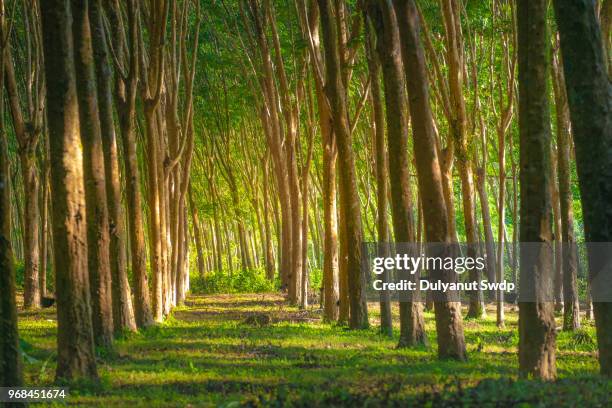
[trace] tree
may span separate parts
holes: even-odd
[[[310,63],[314,79],[314,85],[317,103],[319,126],[322,137],[323,153],[322,187],[321,192],[323,204],[324,226],[323,294],[324,314],[325,319],[331,322],[337,320],[339,316],[339,271],[337,202],[336,197],[337,151],[336,138],[333,131],[329,101],[324,91],[325,85],[324,70],[319,33],[319,9],[315,1],[310,1],[310,7],[306,9],[305,0],[300,0],[298,9],[302,30],[309,46]]]
[[[546,18],[547,0],[519,0],[517,4],[518,32],[519,115],[521,204],[520,211],[520,240],[524,243],[520,263],[520,285],[523,299],[519,300],[519,372],[521,376],[554,379],[556,375],[555,356],[555,324],[552,297],[552,207],[550,191],[550,153],[551,133],[547,83],[548,67],[548,34]]]
[[[23,385],[23,379],[21,355],[19,348],[19,341],[17,321],[16,289],[13,251],[10,237],[11,233],[10,175],[7,136],[4,118],[4,98],[0,98],[0,330],[3,334],[0,338],[0,387],[14,387]],[[5,11],[4,0],[0,0],[0,92],[4,90],[4,78],[5,48],[7,44],[7,26],[4,16]]]
[[[299,183],[296,150],[298,127],[299,105],[293,99],[289,90],[288,80],[282,56],[275,15],[269,0],[265,0],[264,4],[270,25],[273,43],[276,74],[280,86],[279,93],[286,128],[284,133],[285,159],[287,168],[291,208],[291,223],[292,261],[289,273],[289,300],[298,304],[301,300],[302,262],[302,240],[301,209],[300,205],[302,192]]]
[[[390,243],[388,219],[387,215],[388,207],[388,163],[386,151],[384,120],[384,113],[380,85],[380,60],[376,52],[376,41],[373,23],[367,13],[365,13],[366,25],[366,53],[371,85],[372,113],[375,159],[375,168],[377,187],[376,195],[377,199],[377,216],[376,220],[377,236],[381,250],[378,256],[388,256]],[[393,331],[390,296],[389,291],[382,291],[380,303],[381,325],[381,332],[391,336]],[[387,282],[390,274],[385,270],[383,277]]]
[[[405,81],[402,65],[398,25],[395,14],[395,10],[391,4],[382,4],[379,10],[373,10],[372,14],[379,13],[374,19],[377,23],[378,40],[377,44],[382,66],[385,93],[389,172],[391,180],[391,207],[393,218],[394,237],[397,242],[411,248],[416,242],[415,224],[409,173],[408,142],[408,117]],[[401,301],[400,306],[400,336],[399,345],[403,347],[425,344],[427,341],[421,303],[412,301]]]
[[[408,91],[408,98],[413,127],[413,147],[425,227],[426,241],[430,243],[448,244],[452,241],[447,214],[441,168],[438,157],[431,108],[429,104],[429,90],[423,49],[419,38],[419,18],[414,0],[394,0],[400,32],[401,48]],[[438,345],[438,356],[443,359],[447,358],[461,360],[467,359],[461,312],[461,304],[450,298],[451,294],[444,294],[445,298],[438,297],[434,302]],[[432,278],[450,282],[456,279],[455,272],[431,271]]]
[[[26,63],[27,81],[34,86],[28,87],[24,98],[20,98],[19,85],[15,70],[16,66],[13,55],[13,46],[6,49],[5,74],[7,97],[15,133],[19,148],[19,156],[24,194],[23,230],[23,244],[25,253],[24,292],[24,304],[26,308],[38,308],[40,304],[40,282],[39,278],[40,260],[39,225],[40,214],[39,203],[39,177],[36,162],[36,152],[43,131],[44,95],[44,84],[36,74],[42,66],[42,53],[40,49],[40,43],[36,35],[27,35],[28,48],[32,49],[35,55]],[[24,7],[26,30],[33,30],[33,26],[37,25],[39,17],[35,7]],[[27,101],[27,106],[23,109],[21,99]]]
[[[348,277],[350,312],[349,326],[354,329],[367,328],[369,324],[365,294],[365,274],[361,264],[362,241],[361,222],[361,215],[357,191],[355,167],[347,109],[345,88],[342,78],[336,26],[332,18],[331,4],[324,0],[318,0],[326,62],[326,92],[330,103],[333,129],[336,137],[338,152],[340,175],[341,204],[345,217],[341,220],[346,229],[346,241],[348,249]]]
[[[56,272],[56,286],[58,354],[56,375],[58,379],[97,378],[97,372],[93,344],[88,270],[85,197],[83,177],[83,166],[81,146],[73,48],[71,10],[69,0],[50,0],[41,3],[42,29],[44,42],[45,74],[47,89],[47,117],[50,140],[50,155],[56,159],[51,162],[51,179],[53,210],[53,223],[54,261]]]
[[[603,51],[603,44],[593,2],[585,0],[554,0],[554,7],[560,38],[565,79],[576,157],[577,169],[582,200],[586,240],[589,244],[589,276],[592,289],[609,287],[609,270],[612,254],[607,243],[612,242],[612,212],[610,208],[612,201],[612,88],[607,72]],[[612,303],[598,301],[594,293],[593,306],[596,324],[601,374],[612,377]]]
[[[106,187],[104,174],[105,170],[101,133],[100,121],[91,36],[88,11],[89,7],[88,0],[72,0],[74,55],[79,107],[79,119],[83,149],[84,181],[85,187],[87,230],[88,262],[92,304],[92,319],[94,331],[95,345],[106,346],[111,345],[114,331],[112,308],[111,275],[109,246],[110,244]]]
[[[152,307],[153,317],[156,322],[161,322],[169,306],[167,287],[169,282],[166,253],[167,248],[166,231],[166,204],[165,200],[166,182],[163,163],[164,159],[162,142],[163,130],[160,116],[161,112],[160,104],[163,89],[165,66],[165,40],[170,2],[165,0],[156,0],[151,3],[152,9],[147,15],[142,8],[140,15],[145,21],[145,25],[148,29],[147,36],[149,40],[148,49],[145,45],[143,29],[143,25],[136,24],[139,28],[137,53],[140,63],[140,88],[143,105],[146,141],[147,185],[149,212],[149,244],[150,248],[153,292]]]
[[[109,61],[109,52],[107,42],[106,31],[103,25],[103,10],[101,0],[90,0],[89,15],[92,38],[92,44],[95,63],[97,91],[103,153],[104,155],[105,176],[109,222],[110,242],[110,257],[113,321],[115,331],[119,332],[124,330],[135,331],[136,325],[127,273],[126,242],[122,201],[118,150],[113,113],[112,86],[112,73]]]
[[[471,141],[466,130],[467,126],[467,115],[463,93],[463,73],[465,69],[463,43],[463,34],[461,28],[460,14],[461,0],[442,0],[442,5],[447,55],[450,110],[447,116],[450,134],[455,151],[459,174],[461,180],[463,212],[465,223],[465,231],[467,247],[467,254],[472,258],[476,257],[476,248],[478,240],[475,214],[474,183],[472,160],[469,146]],[[470,299],[468,317],[475,318],[482,318],[485,314],[481,290],[470,291]],[[469,277],[471,281],[480,281],[480,274],[478,269],[472,269]]]
[[[116,48],[115,54],[121,56],[128,53],[127,61],[123,61],[124,66],[128,67],[127,72],[117,69],[115,80],[115,99],[123,148],[126,187],[127,207],[127,216],[134,289],[134,307],[137,326],[141,328],[150,326],[153,322],[146,265],[146,254],[144,224],[142,212],[142,195],[140,189],[140,171],[138,165],[135,129],[136,113],[136,97],[139,72],[137,48],[138,1],[134,0],[127,0],[127,30],[123,29],[119,0],[114,0],[109,5],[107,12],[111,22],[113,42]],[[125,30],[129,40],[130,50],[124,43],[124,34]]]
[[[263,98],[261,113],[263,127],[267,130],[266,137],[273,161],[281,210],[282,225],[281,242],[281,253],[279,265],[282,285],[284,289],[288,289],[290,272],[296,264],[293,260],[294,251],[292,230],[293,226],[291,195],[289,177],[285,155],[282,144],[283,130],[279,109],[278,93],[275,82],[271,55],[265,30],[265,20],[261,14],[260,8],[256,0],[249,0],[249,8],[254,28],[255,38],[261,61],[261,67],[263,71],[263,78],[260,82]]]
[[[580,318],[579,313],[580,309],[577,284],[578,258],[574,228],[573,203],[573,198],[571,186],[571,139],[569,110],[561,59],[559,53],[555,52],[552,59],[552,80],[556,109],[557,151],[557,172],[559,180],[559,192],[561,219],[562,265],[564,311],[563,326],[564,330],[574,330],[580,327]]]

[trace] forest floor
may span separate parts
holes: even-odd
[[[160,407],[261,405],[266,406],[435,406],[609,406],[612,382],[599,377],[594,330],[589,322],[577,333],[559,333],[557,363],[559,380],[553,383],[517,380],[517,314],[514,307],[508,307],[506,329],[497,329],[492,307],[486,320],[464,322],[469,362],[438,361],[436,357],[434,313],[425,313],[431,346],[417,349],[396,349],[398,328],[393,338],[382,337],[376,330],[378,315],[377,305],[370,304],[372,329],[362,331],[352,331],[340,326],[321,323],[321,312],[316,308],[301,311],[289,305],[277,294],[189,296],[185,306],[175,310],[170,318],[162,324],[117,340],[112,350],[98,350],[100,382],[70,384],[69,405],[117,407],[137,406]],[[20,333],[25,354],[25,381],[28,386],[52,385],[55,365],[55,309],[20,313]]]

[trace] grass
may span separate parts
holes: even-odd
[[[485,320],[464,322],[469,359],[466,363],[437,360],[433,313],[425,313],[431,348],[396,349],[397,337],[389,338],[380,335],[374,327],[364,331],[352,331],[340,326],[321,323],[320,311],[314,308],[303,311],[288,306],[281,296],[274,294],[236,294],[224,295],[190,296],[185,306],[175,310],[170,318],[162,324],[117,340],[112,350],[98,350],[100,384],[77,383],[71,385],[69,403],[80,406],[133,407],[235,406],[243,404],[253,406],[473,406],[607,406],[612,383],[599,377],[594,330],[588,321],[578,334],[561,332],[558,337],[557,363],[559,380],[553,383],[517,380],[517,312],[508,308],[506,329],[496,328],[493,308]],[[27,385],[43,386],[52,384],[55,367],[55,338],[56,324],[54,310],[20,313],[20,333],[26,344],[25,376]],[[370,304],[371,322],[375,327],[378,317],[377,304]],[[248,317],[268,315],[271,321]]]

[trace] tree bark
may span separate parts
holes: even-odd
[[[443,182],[436,144],[431,108],[429,104],[429,90],[423,50],[419,34],[419,18],[414,0],[393,0],[397,12],[404,66],[408,90],[408,98],[413,128],[414,141],[413,146],[425,226],[426,242],[433,243],[450,244],[452,240],[443,189]],[[439,358],[463,360],[467,359],[460,303],[449,298],[438,297],[434,302]],[[456,280],[455,272],[450,274],[435,270],[430,272],[433,278],[449,282]]]
[[[553,261],[552,242],[552,213],[550,179],[550,121],[547,82],[548,68],[548,34],[546,18],[546,0],[519,0],[517,5],[518,33],[519,112],[521,201],[520,210],[520,238],[524,245],[520,262],[520,284],[522,296],[534,298],[519,301],[519,374],[524,377],[535,377],[547,380],[556,377],[555,330],[552,296]]]
[[[551,177],[550,190],[551,197],[553,225],[554,257],[553,287],[554,305],[555,312],[561,312],[563,309],[563,275],[562,260],[563,258],[561,240],[562,229],[561,222],[561,210],[560,203],[559,186],[557,174],[557,165],[556,152],[551,142],[551,151],[550,155],[551,161]]]
[[[389,170],[391,193],[391,205],[394,236],[397,243],[412,247],[416,242],[414,211],[409,171],[410,161],[408,157],[408,113],[406,95],[406,87],[402,64],[398,23],[392,3],[385,3],[379,9],[380,16],[373,19],[377,22],[378,44],[378,51],[380,56],[383,74],[385,94]],[[400,334],[399,347],[410,347],[427,343],[421,302],[403,301],[400,304]],[[418,274],[413,277],[418,280]]]
[[[127,0],[128,27],[127,32],[131,48],[128,61],[129,71],[126,79],[119,74],[116,77],[115,96],[123,146],[127,204],[127,216],[132,269],[134,285],[134,307],[136,323],[140,329],[149,326],[153,323],[146,266],[146,258],[145,237],[143,219],[142,196],[140,188],[140,172],[138,164],[135,129],[136,109],[136,97],[138,77],[137,43],[137,25],[138,3],[134,0]],[[108,13],[113,29],[113,40],[118,55],[122,55],[125,45],[123,41],[123,31],[121,22],[119,1],[115,0],[108,9]]]
[[[88,266],[85,197],[81,146],[73,48],[71,11],[69,0],[48,0],[40,3],[42,17],[47,95],[47,115],[50,141],[51,167],[51,181],[53,200],[53,222],[54,262],[56,270],[56,297],[58,326],[57,333],[58,350],[56,375],[57,379],[97,378],[96,362],[93,347],[93,334],[91,317]]]
[[[281,260],[279,264],[282,288],[287,291],[289,284],[289,274],[293,264],[292,221],[290,189],[287,165],[282,143],[282,127],[278,108],[277,91],[274,79],[274,72],[269,48],[264,27],[264,23],[258,5],[254,0],[249,1],[255,28],[256,38],[261,58],[264,74],[261,84],[265,102],[261,115],[264,128],[268,127],[267,139],[274,165],[281,210]]]
[[[108,61],[109,54],[103,22],[103,12],[101,0],[91,0],[90,7],[90,22],[92,34],[92,41],[96,70],[98,98],[103,153],[104,159],[106,188],[109,218],[111,283],[114,328],[116,332],[137,330],[127,272],[125,230],[121,191],[121,185],[116,136],[113,117],[111,68]]]
[[[487,259],[487,279],[491,282],[496,282],[496,255],[495,251],[491,217],[486,184],[486,162],[484,162],[482,167],[477,169],[476,174],[476,185],[481,206],[482,220],[485,239],[485,244]],[[493,292],[491,299],[495,296]]]
[[[92,318],[95,344],[101,346],[111,345],[114,331],[112,308],[111,275],[109,248],[110,244],[106,188],[104,175],[105,171],[95,74],[88,10],[88,0],[72,0],[74,54],[81,135],[83,147],[83,160],[86,203],[88,262],[92,300]]]
[[[467,117],[463,92],[463,80],[464,60],[463,41],[460,20],[460,0],[443,0],[442,5],[444,19],[449,81],[449,95],[451,111],[449,117],[449,125],[450,135],[453,140],[459,175],[461,180],[462,198],[467,249],[467,256],[474,258],[478,255],[476,247],[478,241],[475,212],[475,200],[472,161],[468,147],[471,141],[466,131]],[[470,298],[467,318],[483,318],[485,313],[481,290],[477,290],[469,292]],[[480,281],[480,271],[474,267],[469,273],[469,281]]]
[[[27,309],[40,307],[39,269],[40,265],[39,240],[39,186],[38,171],[36,165],[36,151],[41,130],[33,117],[28,122],[24,121],[18,90],[17,80],[15,76],[13,59],[9,48],[6,52],[6,59],[4,65],[7,95],[14,129],[19,148],[18,150],[24,191],[23,233],[24,269],[24,307]],[[30,110],[34,107],[29,106]]]
[[[555,53],[552,60],[552,80],[556,109],[557,141],[557,170],[559,182],[559,187],[561,222],[561,235],[559,239],[562,243],[562,251],[563,255],[562,264],[564,309],[563,330],[573,331],[580,327],[580,310],[577,283],[578,266],[577,261],[578,257],[574,227],[573,204],[573,198],[571,182],[571,149],[570,116],[561,59],[559,55]]]
[[[0,387],[18,387],[23,385],[23,366],[19,343],[16,295],[16,280],[13,253],[11,242],[11,201],[10,180],[8,146],[5,124],[4,98],[0,98],[0,331],[2,335],[0,339]],[[6,29],[4,0],[0,0],[0,58],[0,93],[4,92],[4,74]]]
[[[301,193],[299,184],[296,151],[299,112],[297,104],[292,100],[281,52],[280,42],[276,26],[276,19],[269,0],[265,0],[264,2],[270,25],[275,54],[275,65],[280,87],[279,94],[286,127],[284,143],[285,159],[288,175],[289,191],[291,208],[292,258],[291,267],[289,271],[289,301],[295,303],[300,303],[301,299],[302,267],[302,248]]]
[[[612,211],[610,207],[612,200],[612,110],[612,86],[609,79],[604,58],[602,41],[593,2],[586,0],[554,0],[555,13],[560,36],[563,65],[575,147],[577,168],[582,200],[586,241],[590,243],[612,242]],[[612,303],[599,301],[595,295],[593,305],[596,324],[601,374],[612,377]],[[609,266],[612,261],[612,251],[589,250],[589,271],[591,282],[608,268],[608,273],[603,274],[609,278]],[[590,287],[595,291],[597,284]]]
[[[202,236],[200,222],[197,209],[195,206],[191,185],[189,185],[188,197],[189,199],[189,206],[191,210],[192,221],[194,233],[194,237],[196,246],[198,269],[201,278],[203,278],[205,274],[205,262],[203,253]]]
[[[346,94],[342,78],[337,34],[335,25],[332,19],[331,7],[326,0],[318,0],[326,59],[327,93],[331,108],[333,129],[336,136],[341,175],[340,179],[341,199],[341,206],[345,209],[345,217],[342,221],[346,228],[346,239],[348,251],[348,276],[350,311],[349,326],[354,329],[367,328],[369,324],[365,294],[365,272],[362,268],[361,259],[362,246],[360,205],[357,190],[357,184],[346,100]]]
[[[270,222],[269,205],[270,198],[269,187],[269,154],[266,154],[263,171],[263,209],[265,242],[266,276],[268,280],[273,281],[275,272],[275,264],[273,251],[272,234]]]
[[[378,242],[380,247],[377,256],[385,257],[389,255],[389,248],[390,242],[387,212],[388,208],[388,165],[386,152],[384,114],[380,85],[380,60],[375,52],[376,44],[372,23],[366,13],[366,52],[370,77],[371,89],[373,133],[374,141],[375,171],[377,186],[376,198],[377,196],[377,215],[376,221]],[[392,336],[393,330],[390,295],[389,291],[381,291],[380,298],[380,332],[388,336]],[[389,281],[389,273],[385,270],[383,277],[384,281]]]

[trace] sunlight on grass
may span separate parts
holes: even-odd
[[[535,395],[547,392],[558,393],[549,385],[532,388],[533,383],[517,382],[517,311],[508,308],[506,329],[496,328],[494,309],[489,309],[487,318],[481,321],[465,321],[465,330],[469,362],[437,361],[434,316],[430,311],[425,313],[430,346],[413,349],[397,349],[398,326],[392,339],[378,333],[374,323],[378,318],[378,305],[370,304],[372,328],[362,331],[352,331],[340,326],[321,323],[321,312],[314,307],[304,311],[287,305],[281,296],[273,294],[193,296],[164,323],[116,341],[113,350],[99,350],[100,384],[72,386],[70,403],[85,405],[169,407],[218,405],[239,401],[253,405],[291,405],[314,406],[328,403],[361,405],[366,401],[385,405],[391,401],[418,401],[426,395],[456,398],[466,389],[477,390],[477,398],[486,398],[490,394],[500,398],[516,386],[519,394]],[[557,362],[560,379],[572,377],[565,388],[576,387],[575,381],[586,381],[591,397],[597,399],[610,389],[610,383],[596,376],[598,369],[594,328],[588,321],[579,333],[559,333]],[[27,385],[47,385],[52,383],[55,365],[55,319],[53,309],[37,313],[22,313],[20,317],[21,335],[30,348],[25,352],[33,358],[25,363]],[[259,326],[247,323],[247,317],[264,313],[272,317],[270,323]],[[394,305],[393,312],[397,320],[398,309]]]

